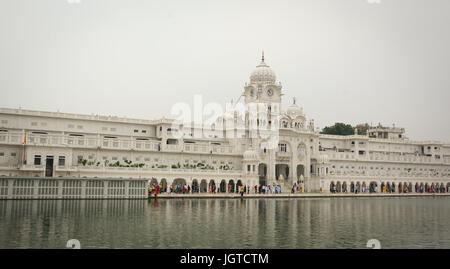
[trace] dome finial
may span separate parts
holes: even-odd
[[[262,51],[262,62],[264,62],[264,51]]]
[[[293,103],[295,106],[296,102],[296,97],[293,97]]]

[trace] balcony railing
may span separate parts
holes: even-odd
[[[69,167],[78,171],[98,170],[113,171],[141,171],[145,172],[154,171],[154,172],[189,173],[194,174],[199,173],[203,173],[224,174],[222,173],[231,174],[241,174],[244,172],[241,170],[233,170],[211,169],[201,169],[171,168],[170,166],[163,168],[154,168],[147,166],[141,168],[139,167],[123,167],[105,166],[101,165],[99,166],[93,165],[79,166],[73,166]]]
[[[118,171],[149,172],[160,172],[175,173],[198,174],[237,174],[241,175],[245,172],[241,170],[237,170],[209,169],[191,168],[193,169],[181,168],[171,168],[170,166],[163,168],[153,168],[149,166],[141,167],[118,167],[99,165],[100,166],[92,165],[64,165],[66,166],[55,165],[54,167],[56,172],[60,171],[63,172],[82,172],[95,171],[102,172],[100,171],[110,172]],[[6,170],[15,169],[13,170],[19,169],[25,171],[45,171],[45,165],[37,165],[30,164],[26,165],[16,165],[0,166],[0,169]]]
[[[276,153],[277,157],[290,157],[292,153],[288,151],[287,152],[283,151],[277,151]]]
[[[15,132],[12,133],[8,132],[0,132],[0,144],[9,144],[18,145],[23,143],[23,133],[19,133]]]
[[[148,151],[158,151],[181,152],[181,151],[193,153],[233,154],[242,154],[242,149],[240,148],[235,149],[231,146],[223,145],[199,144],[193,144],[189,143],[183,144],[173,144],[161,145],[159,141],[145,140],[117,139],[109,138],[102,138],[78,136],[47,135],[28,133],[26,137],[26,145],[43,146],[55,146],[79,148],[99,148],[125,150]],[[24,142],[24,137],[22,132],[6,132],[4,133],[0,133],[0,144],[22,145]]]
[[[436,159],[432,157],[424,156],[414,156],[396,155],[368,154],[360,155],[357,153],[338,153],[332,152],[334,153],[328,153],[329,158],[335,160],[348,160],[355,161],[359,160],[364,161],[368,160],[372,161],[381,162],[405,163],[428,164],[435,164],[450,163],[450,159],[446,158]]]

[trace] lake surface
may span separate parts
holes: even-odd
[[[42,200],[0,201],[0,248],[65,248],[68,239],[79,239],[82,248],[365,248],[369,239],[379,239],[382,248],[450,248],[450,197],[382,197],[362,198],[276,199],[246,199],[242,201],[237,199],[169,199],[156,201],[138,200]]]

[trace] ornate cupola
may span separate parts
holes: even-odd
[[[244,92],[245,100],[245,104],[252,103],[267,103],[265,104],[274,103],[281,104],[281,83],[276,83],[276,75],[274,71],[266,63],[264,57],[264,51],[262,54],[261,61],[251,73],[250,78],[250,82],[246,83]]]
[[[276,76],[274,71],[265,63],[264,58],[264,51],[262,54],[262,58],[260,64],[251,72],[250,81],[251,84],[274,84],[276,80]]]

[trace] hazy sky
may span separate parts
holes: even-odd
[[[112,115],[151,119],[168,116],[172,105],[177,102],[193,103],[193,94],[203,94],[203,103],[214,102],[224,103],[238,98],[252,71],[259,62],[261,51],[265,52],[266,63],[272,67],[283,87],[285,109],[291,102],[294,95],[309,119],[313,118],[320,128],[338,121],[353,124],[364,122],[405,127],[407,136],[416,140],[442,140],[450,142],[450,0],[380,0],[379,4],[370,4],[370,0],[223,1],[91,0],[0,0],[0,107],[92,114]]]

